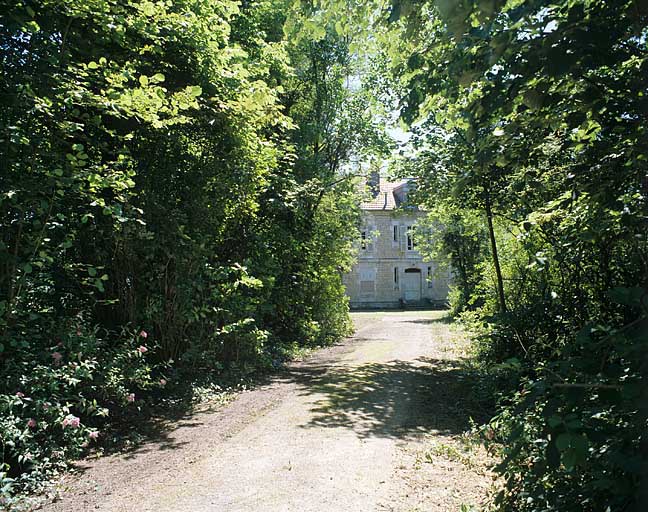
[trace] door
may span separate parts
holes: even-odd
[[[421,273],[420,269],[406,269],[404,274],[403,283],[403,292],[404,300],[410,302],[421,301]]]

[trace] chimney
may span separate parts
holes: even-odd
[[[369,188],[372,197],[377,197],[380,191],[380,174],[379,170],[372,170],[369,175],[367,180],[367,184]]]

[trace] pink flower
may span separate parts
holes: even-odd
[[[48,410],[50,408],[51,404],[48,402],[43,403],[43,406],[42,406],[44,410]]]
[[[139,346],[137,350],[142,354],[146,353],[148,350],[148,348],[144,346]]]
[[[27,426],[30,428],[35,428],[37,425],[37,423],[35,419],[32,418],[31,417],[27,423]]]
[[[126,398],[128,402],[132,402],[131,403],[135,401],[135,394],[133,393],[129,393]]]
[[[99,432],[97,431],[91,431],[90,433],[89,431],[88,437],[92,440],[94,440],[98,439],[99,435]]]
[[[144,330],[141,330],[139,334],[139,336],[145,339],[148,337],[148,333]]]
[[[61,353],[57,351],[56,351],[51,354],[52,360],[53,358],[56,363],[59,363],[60,361],[63,357]]]
[[[163,378],[159,380],[159,384],[162,386],[165,386],[167,384],[167,380]]]
[[[19,391],[17,392],[16,392],[15,396],[19,398],[21,398],[25,397],[25,394],[23,392]]]
[[[72,428],[78,428],[80,425],[80,420],[79,418],[75,416],[70,414],[71,415],[66,416],[62,423],[63,428],[68,427],[68,426]]]

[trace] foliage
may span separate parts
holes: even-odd
[[[146,339],[147,333],[122,333],[122,343],[116,346],[113,340],[79,322],[75,325],[50,325],[51,347],[42,347],[24,337],[14,337],[5,353],[3,393],[0,397],[0,430],[2,434],[2,457],[7,469],[3,483],[9,486],[2,495],[9,494],[16,477],[21,476],[20,483],[29,489],[38,485],[38,478],[54,475],[65,466],[68,459],[78,456],[87,448],[96,445],[105,434],[106,423],[123,421],[143,404],[157,390],[164,389],[165,379],[153,381],[149,347],[154,348]]]
[[[289,40],[283,27],[292,7],[284,1],[181,0],[170,2],[23,0],[0,3],[0,108],[0,354],[3,459],[0,472],[20,489],[61,467],[107,429],[129,420],[129,411],[147,396],[153,401],[173,389],[172,383],[277,365],[295,349],[333,341],[349,331],[349,322],[340,273],[350,265],[354,222],[354,189],[340,172],[352,154],[379,152],[386,141],[361,95],[344,84],[353,64],[346,42],[333,30]],[[144,344],[140,332],[148,334],[149,345]]]
[[[427,216],[419,222],[419,227],[418,231],[421,235],[417,243],[418,248],[425,260],[437,262],[437,271],[451,269],[453,276],[452,292],[449,297],[452,316],[456,316],[466,309],[472,309],[482,302],[476,302],[477,290],[481,278],[478,268],[485,251],[486,236],[480,217],[470,210],[465,210],[449,202],[436,204],[427,212]]]
[[[376,1],[369,8],[390,10],[394,31],[404,36],[391,46],[393,70],[403,89],[402,114],[413,124],[415,156],[404,168],[419,178],[419,197],[451,226],[454,205],[461,205],[467,223],[478,215],[490,240],[488,252],[475,251],[470,302],[480,306],[477,311],[464,313],[478,334],[476,341],[482,363],[500,385],[501,409],[488,430],[506,455],[500,469],[507,483],[492,505],[498,510],[641,510],[647,501],[645,461],[633,454],[645,451],[647,420],[644,390],[646,381],[648,240],[645,227],[648,220],[645,115],[648,12],[635,1],[598,2],[570,1],[412,2],[405,0],[386,5]],[[418,25],[416,35],[407,29]]]

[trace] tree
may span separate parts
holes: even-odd
[[[637,327],[645,323],[648,267],[645,221],[647,217],[645,98],[647,88],[646,31],[648,12],[638,1],[626,0],[607,2],[540,0],[538,1],[378,1],[359,4],[351,16],[355,34],[375,33],[373,40],[385,45],[401,95],[401,114],[416,130],[414,163],[423,199],[430,206],[452,200],[471,212],[484,211],[484,229],[490,233],[495,279],[481,286],[499,297],[500,313],[495,315],[485,303],[479,323],[490,326],[479,340],[483,362],[517,369],[503,407],[493,423],[503,435],[505,487],[495,501],[499,510],[580,510],[641,508],[639,461],[634,454],[645,441],[646,413],[638,413],[639,389],[646,378],[642,354],[648,341]],[[341,16],[349,2],[329,0],[330,16]],[[477,277],[485,278],[491,271],[479,264]],[[441,164],[427,157],[426,150],[443,157]]]
[[[7,490],[13,476],[23,488],[58,469],[107,429],[119,429],[124,418],[133,419],[138,404],[151,403],[200,379],[216,379],[278,364],[297,347],[334,341],[349,330],[348,308],[343,295],[340,272],[351,264],[355,190],[339,173],[352,152],[375,147],[382,138],[361,95],[345,87],[350,61],[347,45],[333,33],[305,34],[293,43],[283,29],[293,4],[282,0],[138,2],[118,1],[28,0],[1,4],[0,157],[0,428],[3,440],[0,487]]]

